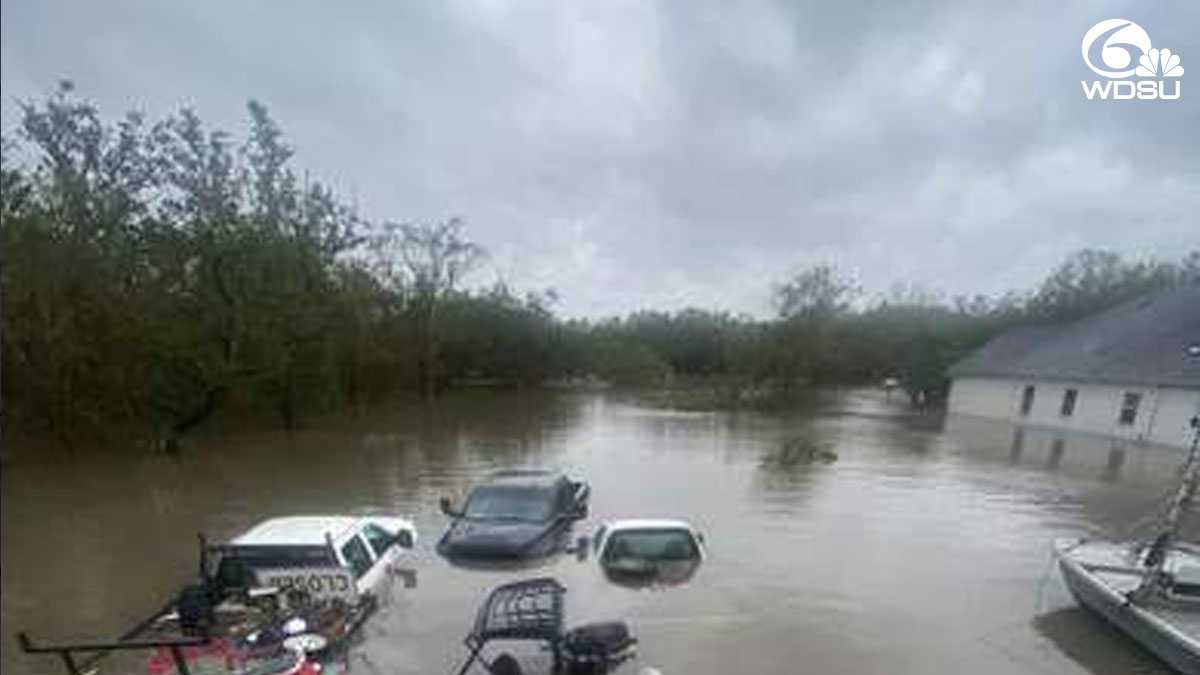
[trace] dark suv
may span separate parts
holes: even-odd
[[[461,509],[455,509],[448,498],[441,499],[442,512],[454,519],[436,546],[440,555],[449,558],[504,559],[527,558],[549,555],[561,549],[572,522],[586,516],[590,489],[585,482],[571,480],[561,473],[542,470],[509,470],[491,474],[487,481],[473,487]]]

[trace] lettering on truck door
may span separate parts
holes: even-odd
[[[285,591],[294,588],[303,590],[315,599],[326,599],[339,598],[353,603],[357,595],[353,579],[348,570],[338,567],[321,567],[272,568],[259,570],[257,574],[259,585],[275,587]]]

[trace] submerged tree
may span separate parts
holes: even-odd
[[[774,298],[779,320],[773,331],[775,343],[775,365],[785,390],[801,379],[810,381],[827,380],[835,376],[836,344],[834,333],[838,320],[846,314],[860,291],[856,282],[830,265],[818,265],[798,272],[774,288]]]
[[[486,254],[483,248],[465,237],[462,219],[454,218],[442,222],[418,224],[409,223],[387,226],[383,250],[391,250],[400,258],[410,289],[409,302],[420,346],[419,373],[421,391],[427,400],[432,400],[436,394],[440,377],[439,353],[442,339],[440,328],[440,312],[445,299],[457,289],[463,278],[481,262]]]

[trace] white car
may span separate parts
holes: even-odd
[[[408,519],[385,517],[318,516],[294,516],[269,519],[258,524],[227,544],[214,548],[222,558],[234,558],[254,572],[256,585],[283,589],[300,588],[313,597],[339,597],[352,602],[367,596],[380,597],[389,579],[389,574],[416,543],[417,535],[413,524]]]
[[[645,581],[672,584],[683,583],[690,579],[707,555],[704,536],[690,524],[679,520],[655,519],[629,519],[605,522],[597,530],[592,539],[592,544],[598,562],[612,581],[620,583],[634,583],[638,585]]]

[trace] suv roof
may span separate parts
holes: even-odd
[[[507,469],[493,472],[487,476],[486,484],[490,484],[530,486],[551,486],[565,477],[561,472],[543,469]]]
[[[359,518],[349,516],[294,516],[268,519],[257,524],[235,539],[231,543],[235,545],[325,545],[327,534],[335,540],[353,527]]]

